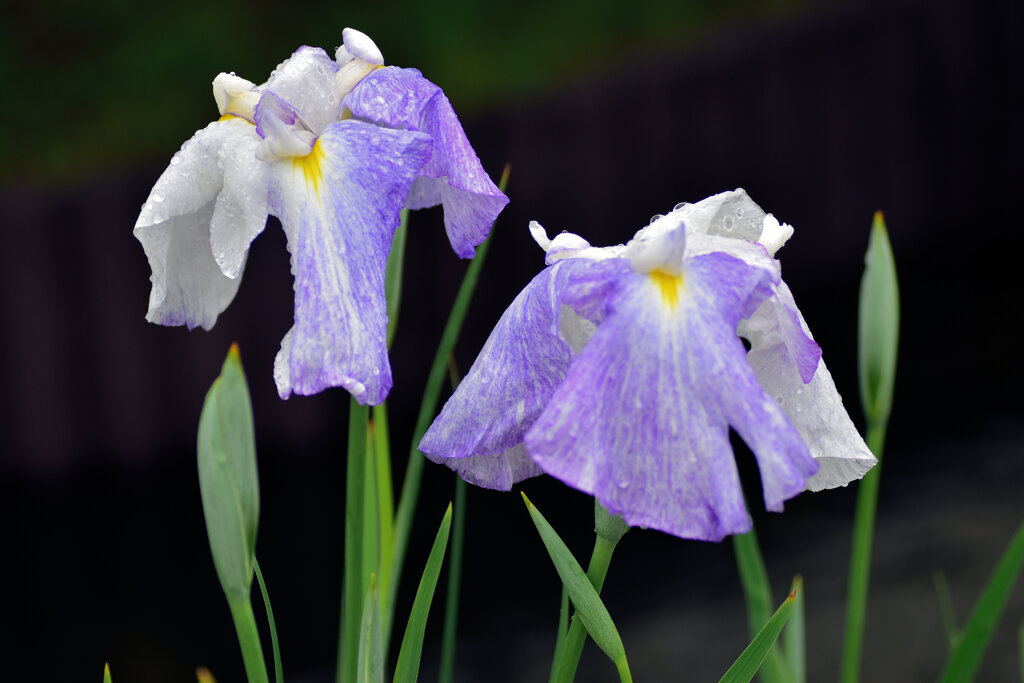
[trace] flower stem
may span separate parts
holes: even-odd
[[[346,484],[344,553],[344,568],[338,655],[336,679],[339,683],[350,683],[355,681],[357,676],[359,635],[363,600],[368,582],[368,577],[363,577],[362,540],[364,505],[364,481],[367,452],[367,430],[369,409],[352,398],[350,403]]]
[[[454,676],[454,665],[457,636],[458,614],[461,580],[466,504],[466,482],[455,474],[454,517],[453,521],[451,553],[449,559],[449,563],[444,626],[443,630],[440,669],[438,679],[439,683],[452,683]]]
[[[551,680],[556,683],[569,683],[573,681],[587,636],[587,632],[581,620],[574,615],[562,648],[553,664]],[[599,595],[602,588],[616,543],[598,535],[587,572],[587,575]],[[624,659],[620,662],[615,662],[622,676]],[[624,681],[629,679],[628,667],[626,667]]]
[[[853,536],[847,599],[845,636],[841,670],[841,683],[857,683],[860,678],[860,664],[864,631],[872,545],[880,477],[880,473],[886,425],[884,420],[869,423],[866,436],[867,445],[878,459],[878,463],[863,478],[858,489]]]
[[[268,675],[249,594],[242,596],[228,598],[229,607],[234,621],[238,638],[249,683],[268,683]]]

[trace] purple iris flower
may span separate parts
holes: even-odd
[[[422,440],[420,448],[430,459],[447,464],[473,484],[505,490],[526,477],[547,473],[591,495],[631,525],[654,528],[685,538],[715,540],[751,529],[728,433],[732,427],[757,457],[766,508],[781,512],[784,501],[803,491],[841,486],[863,475],[876,462],[851,421],[773,255],[793,231],[762,210],[741,190],[715,195],[696,204],[681,204],[643,229],[626,245],[598,249],[568,232],[550,239],[536,222],[530,229],[547,254],[548,266],[529,283],[503,315],[471,369]]]
[[[457,255],[470,258],[507,200],[483,170],[446,96],[416,70],[385,67],[378,47],[363,33],[346,28],[334,60],[320,48],[301,47],[259,86],[232,74],[221,74],[214,82],[214,95],[222,117],[196,133],[171,160],[143,207],[133,232],[144,248],[152,269],[152,288],[147,319],[157,323],[210,329],[237,292],[250,243],[263,230],[268,214],[278,217],[284,229],[291,258],[295,295],[294,324],[283,340],[273,369],[280,396],[314,394],[328,387],[343,386],[362,404],[380,404],[393,384],[386,346],[385,266],[401,210],[443,205],[447,235]]]

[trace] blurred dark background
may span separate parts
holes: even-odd
[[[334,660],[340,587],[347,394],[339,390],[280,401],[272,384],[272,360],[293,313],[286,243],[275,219],[254,244],[239,294],[211,332],[156,327],[144,321],[149,288],[147,261],[131,232],[139,208],[176,147],[216,115],[209,82],[221,70],[259,82],[301,43],[335,49],[345,25],[368,32],[391,64],[416,67],[446,90],[485,166],[495,177],[511,162],[510,205],[502,215],[456,357],[465,371],[503,309],[544,263],[526,228],[530,218],[601,244],[624,242],[655,213],[740,185],[797,233],[781,253],[786,275],[855,420],[862,424],[855,387],[856,299],[872,213],[885,211],[901,280],[903,321],[895,406],[882,481],[863,670],[865,681],[933,680],[947,653],[932,575],[944,573],[961,624],[1024,512],[1024,369],[1018,339],[1022,235],[1019,206],[1023,126],[1012,94],[1022,88],[1024,7],[1017,0],[773,1],[478,3],[465,0],[355,4],[294,0],[283,7],[263,0],[163,3],[45,1],[6,3],[0,11],[0,75],[8,93],[0,117],[0,308],[4,390],[0,399],[0,643],[5,680],[99,680],[103,661],[111,661],[116,681],[189,681],[197,665],[209,666],[221,682],[243,680],[238,646],[207,546],[195,472],[194,439],[201,404],[232,340],[240,343],[253,397],[262,484],[262,515],[258,552],[274,603],[288,680],[329,681]],[[632,531],[619,546],[605,590],[638,681],[716,680],[746,644],[745,616],[730,545],[680,541],[651,531]],[[470,489],[458,680],[525,681],[547,679],[560,586],[517,495]],[[761,511],[754,473],[749,497],[779,600],[796,571],[806,576],[810,681],[836,678],[855,488],[799,496],[781,516]],[[399,477],[428,365],[465,266],[446,248],[438,209],[412,216],[405,293],[392,360],[396,384],[389,400]],[[591,503],[579,494],[543,477],[522,486],[582,559],[592,544]],[[415,581],[453,485],[449,470],[429,463],[397,619],[403,624]],[[1017,587],[977,679],[1013,681],[1020,654],[1015,632],[1024,617],[1024,590]],[[604,655],[588,645],[579,681],[616,681]],[[422,680],[434,678],[442,610],[437,608],[428,631]]]

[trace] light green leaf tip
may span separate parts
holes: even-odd
[[[197,458],[200,489],[209,540],[216,570],[224,591],[229,598],[247,598],[253,575],[253,558],[259,518],[259,490],[254,429],[250,398],[237,344],[232,344],[219,377],[213,382],[204,403],[200,419],[197,442]]]
[[[623,643],[607,609],[584,571],[562,540],[525,494],[521,492],[525,504],[557,571],[580,618],[594,642],[614,662],[624,661],[625,656]]]
[[[112,680],[110,670],[109,663],[105,663],[104,670],[103,679],[103,683],[112,683]]]
[[[791,593],[737,659],[720,680],[720,683],[748,683],[755,675],[775,643],[793,608],[798,594],[802,589],[802,578],[798,575],[793,581]]]
[[[866,266],[861,282],[859,306],[859,371],[860,391],[864,412],[870,422],[885,424],[891,411],[899,331],[899,295],[895,263],[882,211],[875,214],[865,260]]]

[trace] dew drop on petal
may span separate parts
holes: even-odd
[[[802,412],[802,408],[798,406],[795,410],[797,414]]]
[[[663,214],[656,214],[650,218],[649,224],[652,224],[663,217]]]
[[[175,166],[179,165],[181,163],[181,159],[180,155],[176,153],[172,158],[170,161],[170,165]]]
[[[783,403],[783,396],[779,395],[775,396],[775,398],[776,404],[782,405]]]
[[[154,193],[153,192],[152,199],[153,201],[159,203],[164,201],[164,195],[158,192]]]
[[[798,395],[802,395],[803,393],[803,389],[798,388],[796,391],[797,396]]]
[[[673,207],[673,211],[678,211],[683,209],[688,206],[689,206],[689,202],[680,202]]]
[[[724,218],[723,225],[724,229],[728,231],[732,231],[734,224],[734,220],[732,216],[727,216]]]
[[[744,214],[744,209],[741,207],[737,207],[735,213],[737,218],[741,218]]]
[[[628,488],[629,484],[628,480],[622,479],[624,480],[621,480],[617,481],[617,485],[619,489],[624,489]]]

